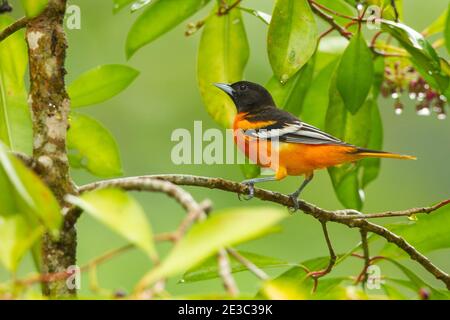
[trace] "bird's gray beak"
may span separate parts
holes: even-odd
[[[233,97],[235,91],[230,85],[221,83],[214,83],[214,87],[215,86],[220,89],[226,93],[230,96]]]

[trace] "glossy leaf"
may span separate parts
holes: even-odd
[[[198,83],[203,102],[208,112],[215,121],[223,127],[230,128],[236,111],[236,108],[231,100],[224,92],[213,86],[213,83],[219,82],[224,83],[232,83],[242,80],[243,72],[248,60],[249,54],[249,50],[247,38],[240,10],[238,9],[232,9],[228,14],[221,16],[216,15],[218,8],[215,7],[206,21],[201,37],[198,58]]]
[[[198,266],[187,271],[183,276],[181,282],[193,282],[206,280],[220,277],[218,270],[217,258],[213,257],[208,259]],[[274,268],[281,267],[292,266],[292,264],[286,261],[275,258],[264,256],[257,254],[247,252],[243,252],[239,251],[238,253],[254,264],[260,268]],[[240,272],[248,270],[248,269],[235,259],[233,256],[229,255],[230,260],[231,272],[234,273]]]
[[[153,240],[153,234],[142,207],[130,196],[126,192],[116,189],[102,189],[83,194],[79,197],[71,196],[67,198],[69,202],[81,208],[96,219],[107,226],[112,230],[146,252],[150,257],[155,258],[157,255]]]
[[[444,248],[450,248],[450,209],[448,206],[440,209],[428,215],[419,215],[417,221],[411,221],[407,223],[397,224],[387,226],[390,230],[403,238],[416,248],[420,252],[425,253]],[[381,252],[384,255],[394,257],[403,254],[397,247],[387,243]]]
[[[374,69],[372,57],[372,53],[368,47],[362,34],[359,32],[353,37],[343,55],[338,69],[337,78],[337,87],[342,97],[348,111],[354,114],[360,109],[366,100],[372,86],[374,77]]]
[[[253,9],[245,8],[241,6],[240,5],[240,10],[251,14],[259,19],[263,22],[268,25],[270,24],[272,18],[271,15],[261,11]]]
[[[0,261],[5,267],[5,268],[11,272],[15,272],[20,261],[28,250],[30,249],[34,242],[38,240],[45,230],[42,226],[38,226],[35,228],[31,227],[23,214],[15,213],[10,213],[12,214],[4,215],[0,214]]]
[[[292,77],[307,63],[314,53],[317,45],[318,33],[315,19],[307,0],[278,0],[275,5],[268,33],[268,52],[270,63],[275,75],[280,82],[285,82]]]
[[[266,87],[271,93],[278,107],[282,108],[287,111],[295,115],[300,116],[305,98],[311,83],[314,71],[314,59],[311,59],[303,68],[288,81],[283,84],[274,75],[270,80]]]
[[[258,208],[249,208],[227,209],[213,214],[206,220],[194,225],[182,240],[175,246],[162,263],[149,272],[144,278],[139,285],[141,289],[153,283],[159,279],[173,276],[183,272],[197,265],[220,250],[222,248],[244,242],[255,238],[263,234],[272,227],[289,216],[285,210],[266,207],[260,207]]]
[[[122,171],[120,156],[117,144],[109,131],[98,122],[92,118],[78,113],[71,113],[70,120],[70,128],[67,134],[67,143],[69,151],[69,158],[71,166],[75,168],[84,168],[93,174],[98,176],[105,177],[121,175]]]
[[[45,9],[48,4],[48,0],[21,0],[23,6],[27,17],[29,18],[33,18],[39,15]]]
[[[185,0],[181,1],[175,0],[159,0],[150,4],[132,26],[129,32],[126,43],[126,54],[129,59],[137,50],[153,41],[165,33],[172,29],[206,5],[210,0]]]
[[[68,92],[71,99],[71,107],[74,108],[97,104],[112,98],[127,88],[135,79],[139,75],[138,71],[130,67],[123,65],[102,65],[88,71],[77,78],[68,88]]]
[[[8,146],[12,151],[18,151],[29,154],[32,149],[32,126],[29,109],[27,102],[27,95],[24,78],[27,67],[27,49],[25,39],[25,35],[23,31],[18,31],[0,43],[0,140]],[[3,30],[15,20],[6,15],[0,15],[0,30]]]
[[[419,33],[413,29],[403,24],[385,20],[381,20],[383,30],[389,32],[411,56],[410,58],[417,69],[430,85],[444,93],[446,92],[449,86],[450,80],[449,76],[442,70],[441,64],[441,60],[436,52],[429,42]]]
[[[20,211],[28,213],[56,234],[60,227],[62,222],[62,217],[59,205],[57,201],[51,192],[35,173],[29,169],[19,160],[7,153],[6,149],[0,142],[0,166],[4,171],[13,189],[9,193],[10,201],[17,201],[16,205]]]

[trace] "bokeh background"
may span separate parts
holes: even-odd
[[[69,45],[67,63],[68,83],[85,71],[101,64],[127,64],[141,71],[141,75],[126,91],[108,102],[81,110],[101,121],[115,136],[120,147],[125,176],[146,174],[179,173],[220,177],[238,181],[243,179],[238,166],[228,165],[173,165],[170,158],[171,150],[175,144],[170,139],[172,131],[177,128],[193,129],[193,121],[202,120],[204,129],[216,127],[202,106],[196,80],[196,56],[200,33],[186,39],[184,35],[186,23],[201,19],[209,13],[211,5],[169,33],[141,50],[128,62],[125,57],[124,44],[128,30],[139,13],[130,14],[126,9],[114,15],[111,0],[76,0],[69,2],[81,7],[81,30],[67,30]],[[435,116],[416,116],[413,105],[408,102],[403,116],[394,115],[392,101],[380,99],[380,107],[384,124],[384,149],[418,156],[418,161],[383,160],[381,175],[366,190],[365,213],[429,205],[449,197],[450,193],[450,120],[437,120]],[[316,257],[328,255],[319,222],[301,213],[296,213],[282,224],[282,231],[238,247],[244,250],[297,262]],[[139,278],[151,267],[150,261],[136,249],[98,267],[99,280],[101,287],[130,291]],[[125,241],[85,214],[78,223],[78,259],[80,266],[106,251],[123,245]],[[247,80],[264,84],[272,76],[266,52],[266,25],[252,16],[243,12],[251,48],[251,55],[245,74]],[[173,231],[184,216],[184,212],[166,196],[155,194],[135,194],[147,213],[155,232]],[[449,4],[444,0],[405,0],[405,23],[420,31],[442,13]],[[341,209],[334,193],[328,175],[325,171],[317,174],[315,180],[303,194],[304,199],[327,209]],[[234,194],[195,188],[190,189],[198,201],[207,198],[213,200],[215,209],[241,206],[271,206],[258,200],[240,202]],[[168,290],[175,295],[223,292],[219,279],[189,284],[179,283],[174,279],[168,283]],[[359,242],[359,232],[332,223],[330,229],[336,252],[347,252]],[[362,261],[351,258],[335,269],[335,275],[356,275],[362,268]],[[244,272],[236,276],[242,292],[255,293],[259,285],[252,275]],[[264,184],[264,187],[286,193],[296,189],[300,178],[291,177],[281,182]],[[436,264],[445,270],[450,271],[450,250],[440,250],[428,255]],[[271,13],[273,0],[244,0],[245,6]],[[436,287],[443,287],[414,263],[404,258],[403,262]],[[73,175],[78,185],[93,181],[95,177],[80,171],[74,171]],[[397,270],[386,264],[381,264],[382,272],[392,277],[402,277]],[[27,256],[20,269],[19,276],[32,271],[31,259]],[[81,296],[90,296],[87,277],[83,276]],[[21,17],[19,0],[13,0],[16,10],[13,16]],[[158,246],[163,254],[171,247],[167,244]],[[0,282],[9,276],[0,268]],[[271,269],[270,274],[280,273],[285,269]]]

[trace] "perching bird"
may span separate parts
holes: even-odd
[[[324,132],[313,126],[303,122],[288,112],[278,109],[270,93],[263,87],[257,84],[245,81],[241,81],[231,85],[216,83],[215,86],[227,93],[234,103],[237,109],[233,127],[235,141],[245,141],[237,146],[253,161],[262,167],[269,168],[275,171],[275,176],[246,180],[242,182],[249,187],[248,200],[254,196],[254,184],[261,182],[280,180],[288,176],[297,176],[304,175],[305,179],[297,191],[290,195],[297,211],[299,206],[298,199],[301,192],[312,179],[315,171],[322,169],[371,157],[375,158],[416,159],[412,156],[402,155],[381,151],[370,150],[358,147],[342,141]],[[250,150],[260,150],[259,153]],[[271,142],[278,139],[277,143]]]

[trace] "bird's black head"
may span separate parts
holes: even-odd
[[[244,112],[251,113],[256,112],[262,108],[270,107],[274,107],[275,104],[269,92],[262,86],[258,84],[246,81],[241,81],[230,85],[226,84],[217,83],[214,85],[229,95],[235,104],[238,112]]]

